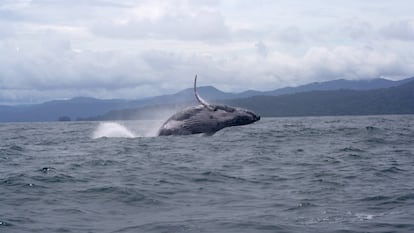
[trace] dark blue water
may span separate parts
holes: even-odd
[[[119,124],[100,124],[95,122],[43,123],[16,123],[0,124],[0,232],[414,232],[414,116],[370,116],[362,117],[270,118],[264,119],[252,125],[225,129],[210,137],[190,136],[162,137],[142,137],[152,135],[154,127],[163,122],[130,121]]]

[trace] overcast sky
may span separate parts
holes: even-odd
[[[131,99],[170,93],[191,87],[194,75],[198,73],[200,85],[213,85],[221,90],[238,92],[250,89],[265,90],[342,78],[351,79],[365,79],[381,77],[396,80],[414,76],[414,5],[411,0],[309,0],[305,1],[293,0],[280,1],[274,0],[209,0],[191,1],[169,0],[161,1],[145,0],[0,0],[0,103],[8,104],[38,102],[54,99],[65,99],[77,96],[90,96],[100,98],[127,98]]]

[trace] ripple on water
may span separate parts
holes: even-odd
[[[3,178],[0,179],[0,184],[6,186],[25,186],[30,184],[30,178],[28,175],[24,174],[16,174]]]
[[[359,201],[364,202],[375,202],[389,200],[393,198],[392,196],[376,195],[374,196],[365,197],[359,200]]]
[[[395,166],[392,166],[381,170],[380,172],[383,173],[398,173],[406,171]]]
[[[151,206],[152,205],[159,204],[163,203],[157,199],[155,193],[148,193],[147,191],[136,188],[130,187],[108,186],[104,186],[100,187],[96,187],[78,191],[78,193],[87,198],[93,199],[96,198],[100,200],[110,200],[117,201],[121,202],[125,204],[143,204]]]
[[[344,147],[346,148],[342,148],[337,151],[342,152],[347,152],[362,153],[367,151],[358,148],[352,147]]]
[[[192,180],[192,181],[196,183],[205,182],[221,183],[234,182],[246,182],[247,180],[241,177],[234,176],[225,174],[223,172],[215,171],[205,171],[200,174],[193,177]]]
[[[118,161],[117,161],[109,159],[94,159],[85,162],[79,165],[82,167],[84,166],[89,167],[93,167],[108,166],[121,165],[123,164]]]
[[[20,155],[25,151],[25,148],[21,146],[17,145],[11,145],[9,146],[4,146],[2,149],[0,146],[0,156],[1,156]]]
[[[13,226],[13,224],[3,221],[0,220],[0,227],[7,227],[10,226],[8,227]]]

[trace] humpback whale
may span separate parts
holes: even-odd
[[[197,76],[196,74],[194,81],[194,95],[199,104],[199,105],[186,108],[172,115],[161,127],[158,132],[158,136],[179,135],[200,134],[211,135],[220,130],[227,127],[245,125],[253,123],[260,120],[260,116],[252,111],[245,109],[223,105],[210,104],[197,94]]]

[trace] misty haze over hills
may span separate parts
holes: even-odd
[[[223,92],[211,86],[199,87],[199,94],[208,101],[249,108],[264,116],[349,115],[384,114],[414,114],[414,77],[399,81],[394,81],[383,79],[361,80],[346,80],[342,79],[324,82],[315,83],[294,87],[289,87],[263,92],[251,90],[240,93],[229,93]],[[136,119],[153,119],[155,112],[163,112],[169,114],[184,106],[196,104],[192,87],[174,94],[158,96],[149,98],[134,100],[115,99],[103,100],[86,97],[79,97],[68,100],[58,100],[46,102],[41,104],[9,106],[0,106],[0,122],[47,121],[55,121],[59,119],[72,120],[113,120]]]

